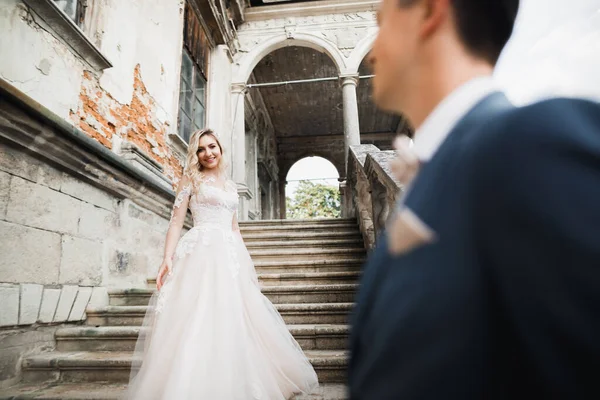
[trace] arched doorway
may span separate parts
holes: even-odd
[[[405,129],[404,119],[378,110],[372,101],[370,72],[364,57],[369,42],[365,41],[359,50],[346,60],[321,39],[305,34],[296,34],[291,38],[273,37],[258,45],[240,60],[234,79],[244,79],[232,85],[233,132],[232,137],[234,153],[233,178],[238,184],[240,195],[247,197],[242,200],[241,219],[286,218],[285,184],[286,178],[285,172],[298,160],[308,155],[319,155],[331,161],[339,172],[340,182],[346,179],[347,152],[350,145],[373,144],[383,150],[390,148],[394,136]],[[355,63],[351,71],[347,65],[348,61]]]
[[[336,171],[344,171],[344,149],[342,91],[338,81],[339,67],[326,52],[317,51],[312,47],[290,46],[279,48],[266,55],[257,63],[244,87],[243,103],[237,103],[237,110],[243,108],[244,134],[243,143],[239,131],[234,134],[239,144],[233,149],[244,149],[244,159],[236,162],[238,170],[234,177],[239,184],[241,175],[248,188],[247,209],[241,212],[250,219],[285,218],[285,188],[286,174],[293,163],[308,155],[319,155],[331,161]],[[294,80],[293,84],[286,83]]]
[[[412,137],[412,129],[405,118],[401,116],[383,111],[376,106],[372,97],[372,79],[362,79],[357,89],[357,93],[361,139],[361,144],[373,144],[381,150],[390,150],[395,136],[401,134],[406,134]],[[358,68],[359,75],[364,76],[372,74],[367,60],[365,57]]]
[[[287,173],[285,194],[286,200],[286,219],[337,218],[341,217],[341,199],[339,187],[339,174],[337,168],[327,159],[317,156],[310,156],[301,159],[294,163]]]

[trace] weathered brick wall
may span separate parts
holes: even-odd
[[[95,11],[88,14],[82,32],[112,64],[112,68],[96,69],[68,41],[59,28],[21,0],[7,0],[0,3],[0,47],[4,50],[0,61],[0,77],[110,149],[119,154],[121,142],[127,141],[135,144],[162,167],[162,173],[176,185],[181,173],[183,154],[178,155],[168,135],[176,133],[177,107],[180,63],[182,48],[184,2],[166,2],[158,0],[127,2],[96,2],[89,7]]]
[[[181,175],[184,161],[183,156],[176,153],[167,143],[167,135],[172,130],[168,122],[161,122],[158,117],[159,112],[156,102],[148,92],[141,78],[140,65],[136,65],[134,76],[134,90],[130,104],[121,104],[99,85],[98,79],[88,71],[84,71],[84,77],[81,89],[80,101],[76,110],[71,112],[70,116],[73,124],[111,150],[115,142],[126,140],[137,145],[149,156],[162,166],[167,177],[176,183]]]

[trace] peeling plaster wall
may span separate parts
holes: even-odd
[[[105,0],[102,14],[98,23],[99,27],[103,31],[101,49],[102,53],[113,63],[114,67],[105,71],[100,78],[100,87],[121,104],[130,104],[134,90],[136,66],[140,65],[139,72],[148,93],[155,101],[157,106],[156,113],[157,120],[161,123],[169,123],[175,133],[177,113],[178,92],[183,34],[183,0],[176,1],[148,0],[109,1]]]
[[[176,133],[183,24],[183,0],[168,2],[160,0],[97,0],[88,14],[84,30],[88,37],[111,62],[114,67],[101,71],[94,70],[78,55],[38,16],[19,0],[3,0],[0,9],[0,76],[56,114],[72,123],[109,148],[119,153],[121,141],[126,140],[136,144],[164,168],[164,174],[177,183],[181,167],[181,156],[176,154],[168,139],[168,134]]]
[[[0,78],[4,79],[32,98],[63,118],[68,118],[71,109],[77,106],[84,70],[86,66],[79,56],[73,53],[71,49],[54,36],[51,30],[45,26],[38,16],[29,12],[26,6],[19,0],[3,0],[0,4]]]

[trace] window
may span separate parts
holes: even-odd
[[[179,105],[179,113],[178,117],[179,135],[185,142],[189,141],[190,136],[193,131],[204,128],[205,120],[205,102],[206,80],[200,69],[192,59],[187,50],[183,50],[182,59]]]
[[[90,27],[84,27],[94,20],[90,16],[94,15],[93,10],[99,7],[104,6],[105,2],[97,2],[93,0],[21,0],[28,6],[46,23],[63,43],[73,49],[75,54],[87,62],[90,66],[99,71],[112,67],[111,63],[100,51],[96,44],[95,45],[87,36],[93,37],[95,31],[90,33]]]
[[[210,47],[198,10],[193,6],[193,2],[186,2],[185,8],[180,88],[178,122],[178,136],[188,144],[192,132],[205,127],[206,86],[206,80]]]
[[[54,0],[58,8],[64,12],[75,24],[81,27],[83,23],[85,12],[87,5],[87,0]]]

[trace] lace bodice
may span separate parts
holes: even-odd
[[[233,218],[237,210],[239,200],[235,183],[229,180],[219,181],[213,177],[207,177],[203,176],[201,180],[194,185],[188,181],[182,182],[182,188],[179,192],[175,201],[172,214],[171,223],[182,223],[188,207],[191,210],[194,223],[194,227],[200,227],[206,225],[217,225],[231,229]],[[186,209],[182,209],[185,205]]]

